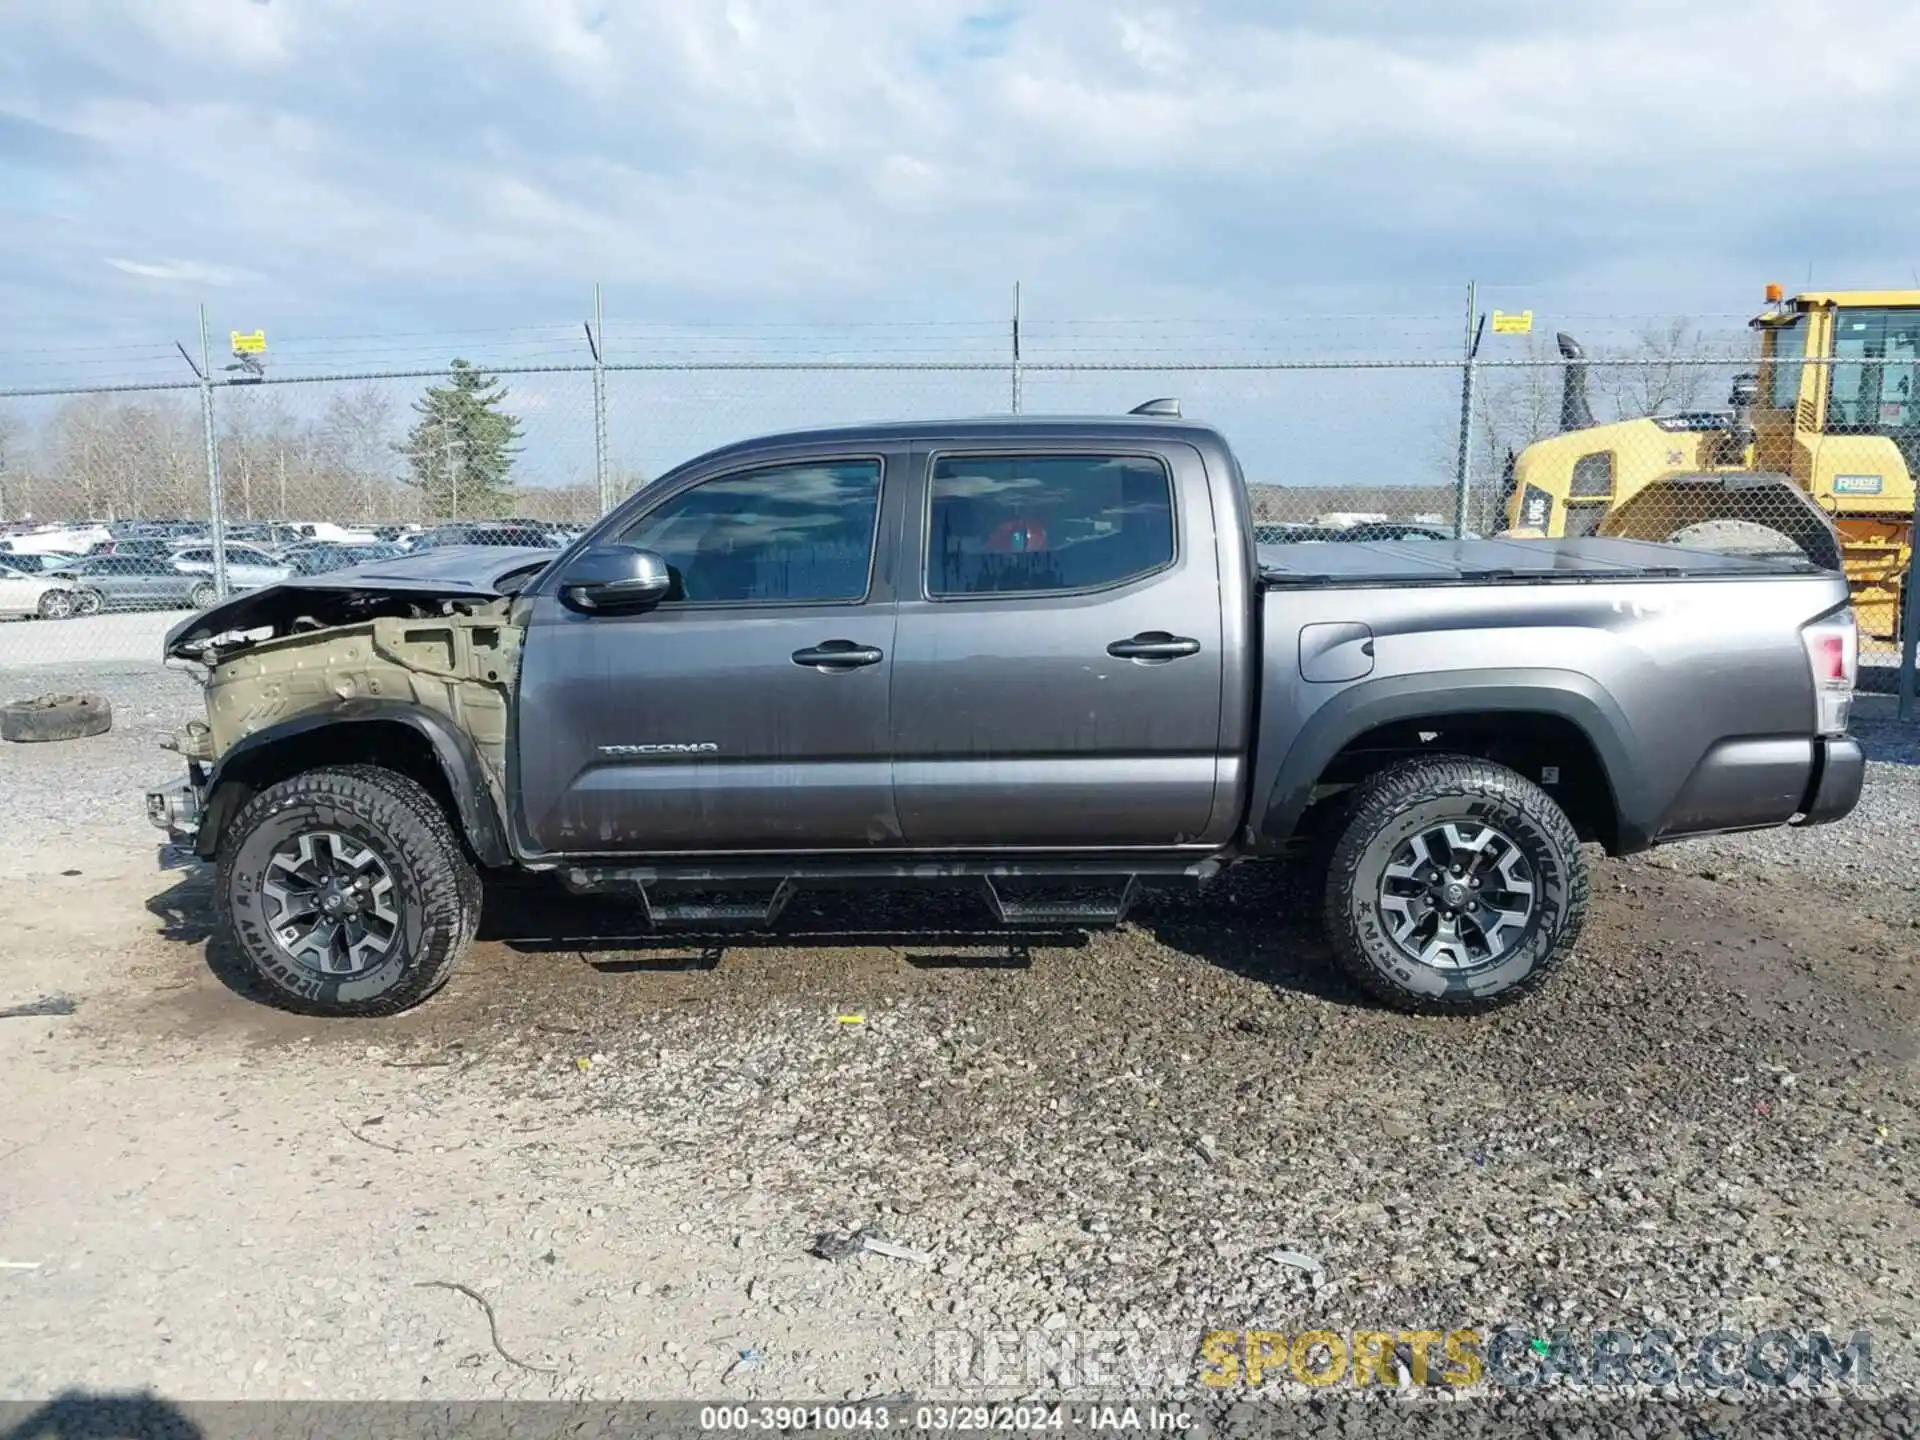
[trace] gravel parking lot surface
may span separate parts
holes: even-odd
[[[0,623],[0,673],[14,670],[69,666],[153,666],[158,663],[165,633],[190,612],[179,610],[115,613],[57,621],[29,620]]]
[[[65,745],[0,747],[0,906],[13,941],[0,961],[0,1007],[63,993],[77,1014],[0,1021],[0,1260],[38,1267],[0,1270],[0,1397],[143,1385],[198,1398],[567,1398],[1164,1392],[1203,1396],[1203,1331],[1645,1331],[1870,1331],[1875,1390],[1902,1393],[1920,1377],[1913,1066],[1920,1013],[1920,750],[1912,731],[1867,715],[1859,726],[1875,757],[1863,806],[1843,825],[1700,842],[1597,866],[1592,916],[1574,959],[1532,1003],[1477,1020],[1414,1019],[1371,1007],[1331,975],[1296,874],[1242,869],[1199,898],[1160,901],[1114,933],[985,937],[969,903],[819,901],[773,938],[567,941],[584,919],[536,892],[491,903],[484,938],[442,997],[390,1022],[311,1022],[258,1005],[209,935],[210,876],[154,844],[137,792],[178,763],[153,745],[198,699],[191,678],[146,667],[0,671],[8,696],[66,688],[107,694],[117,713],[111,734]],[[815,1242],[858,1229],[925,1255],[821,1259]],[[1087,1346],[1120,1335],[1118,1383],[1087,1372]],[[995,1369],[988,1335],[1038,1336],[1042,1347]],[[1260,1393],[1306,1394],[1281,1366]]]

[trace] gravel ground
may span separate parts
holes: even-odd
[[[147,663],[81,667],[69,665],[0,670],[0,701],[61,693],[95,693],[105,696],[113,709],[113,727],[104,735],[53,745],[0,744],[0,793],[7,801],[0,809],[0,847],[18,847],[52,839],[79,841],[105,834],[142,840],[160,838],[144,818],[143,794],[150,785],[184,777],[184,762],[159,747],[159,741],[197,714],[202,715],[199,684],[192,672]]]
[[[0,671],[46,667],[139,665],[151,667],[158,663],[165,633],[191,611],[174,610],[115,613],[57,621],[31,620],[0,622]]]
[[[1590,926],[1561,976],[1529,1004],[1476,1020],[1414,1019],[1371,1007],[1332,976],[1292,872],[1243,869],[1199,899],[1161,902],[1119,932],[984,940],[964,905],[822,902],[794,916],[794,933],[720,943],[556,941],[539,896],[491,906],[484,939],[441,998],[395,1021],[315,1023],[255,1004],[208,936],[209,878],[198,865],[159,871],[136,792],[177,763],[151,742],[188,713],[191,679],[147,671],[33,672],[30,690],[91,688],[115,702],[113,733],[67,746],[0,747],[7,914],[23,944],[0,961],[0,1004],[56,989],[79,998],[78,1014],[0,1026],[1,1259],[40,1267],[0,1273],[10,1343],[0,1352],[0,1398],[144,1385],[194,1398],[566,1399],[1154,1393],[1217,1408],[1233,1397],[1306,1398],[1282,1365],[1253,1392],[1204,1385],[1203,1332],[1520,1330],[1531,1337],[1669,1328],[1691,1345],[1712,1329],[1871,1332],[1874,1393],[1901,1405],[1920,1374],[1920,1187],[1911,1171],[1920,948],[1920,747],[1909,730],[1866,716],[1858,727],[1875,757],[1861,809],[1840,826],[1700,842],[1598,867]],[[1462,1417],[1537,1433],[1563,1385],[1495,1405],[1313,1409],[1324,1433],[1370,1434]],[[1833,1433],[1894,1417],[1806,1403],[1750,1433]],[[1554,1412],[1578,1433],[1665,1433],[1658,1418],[1581,1408]],[[817,1240],[860,1230],[930,1256],[819,1258]]]

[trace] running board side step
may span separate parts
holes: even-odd
[[[1074,925],[1097,926],[1117,925],[1123,920],[1139,892],[1138,876],[1127,876],[1110,897],[1076,896],[1071,898],[1009,894],[1006,880],[984,875],[981,880],[984,896],[997,921],[1010,925]]]
[[[654,927],[771,929],[799,889],[874,886],[901,889],[919,886],[976,889],[998,925],[1106,927],[1119,924],[1143,891],[1153,885],[1201,884],[1220,870],[1219,859],[1184,856],[1116,856],[1019,859],[874,857],[766,864],[757,862],[615,867],[571,867],[560,872],[563,882],[572,893],[621,899],[640,907]]]
[[[685,881],[666,878],[642,879],[630,872],[585,872],[576,870],[564,873],[564,882],[573,893],[624,899],[639,906],[650,924],[658,928],[683,927],[769,929],[778,919],[796,889],[785,879],[769,885],[763,880],[730,885],[703,878]]]

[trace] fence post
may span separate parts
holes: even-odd
[[[1903,591],[1898,686],[1898,717],[1902,722],[1914,719],[1916,691],[1916,660],[1920,653],[1920,491],[1916,491],[1915,515],[1909,534],[1909,559]]]
[[[1463,366],[1460,424],[1456,468],[1456,539],[1464,538],[1467,527],[1471,462],[1470,451],[1480,317],[1477,311],[1477,282],[1470,282],[1468,287]]]
[[[1013,307],[1011,326],[1011,353],[1010,386],[1011,413],[1020,414],[1022,407],[1021,338],[1020,332],[1021,318],[1021,283],[1016,281],[1014,288]]]
[[[444,463],[450,488],[450,521],[459,522],[459,499],[460,467],[455,453],[454,434],[450,421],[444,417],[440,427],[442,434]]]
[[[604,365],[604,329],[602,287],[598,281],[594,287],[594,321],[588,335],[593,361],[593,383],[595,470],[599,501],[599,514],[609,513],[614,503],[607,461],[607,425]]]
[[[199,305],[200,355],[199,375],[209,494],[209,513],[215,587],[218,597],[223,600],[229,597],[223,498],[215,426],[206,305]]]

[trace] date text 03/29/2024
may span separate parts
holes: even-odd
[[[1192,1429],[1196,1417],[1184,1409],[1154,1403],[1034,1404],[923,1404],[910,1407],[871,1402],[832,1406],[732,1405],[700,1407],[699,1428],[707,1433],[812,1431],[840,1433],[902,1431],[936,1433],[1105,1433],[1182,1434]]]

